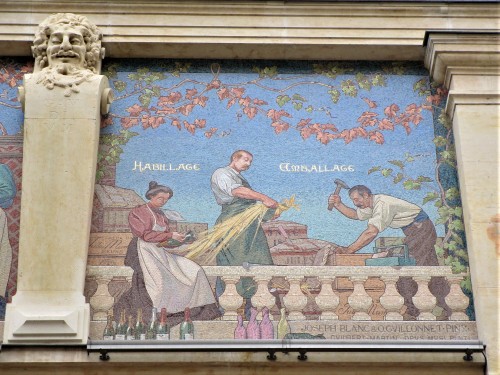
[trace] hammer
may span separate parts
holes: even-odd
[[[334,183],[336,184],[336,188],[333,194],[334,195],[338,195],[340,191],[342,188],[349,189],[351,188],[343,181],[339,179],[335,179]],[[333,205],[331,202],[328,206],[328,210],[330,211],[333,209]]]

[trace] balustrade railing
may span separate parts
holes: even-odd
[[[288,313],[288,320],[305,320],[311,318],[304,313],[308,300],[313,299],[318,311],[314,319],[325,320],[339,320],[338,312],[340,307],[339,290],[334,287],[337,279],[349,280],[352,291],[345,302],[353,310],[350,320],[372,320],[370,311],[376,300],[367,291],[365,286],[368,279],[376,279],[383,282],[382,294],[377,300],[384,310],[383,319],[389,321],[404,320],[401,311],[405,301],[396,288],[397,281],[402,277],[411,278],[418,284],[418,290],[412,298],[414,305],[421,311],[416,320],[431,321],[437,319],[433,313],[437,300],[429,289],[429,283],[432,277],[443,277],[449,282],[450,290],[445,299],[452,313],[448,320],[461,321],[470,320],[465,312],[470,300],[461,290],[460,283],[468,274],[453,274],[450,267],[402,267],[324,266],[305,267],[299,266],[252,266],[243,268],[238,266],[203,266],[204,271],[209,278],[219,277],[225,282],[225,290],[219,298],[219,304],[224,310],[223,320],[237,320],[238,312],[243,303],[243,298],[238,292],[236,286],[241,277],[252,277],[256,284],[256,292],[251,299],[252,305],[260,311],[265,307],[272,310],[277,301],[276,293],[271,293],[273,280],[277,278],[284,280],[288,287],[281,286],[283,294],[279,301]],[[125,280],[130,284],[132,277],[132,269],[125,267],[89,266],[87,270],[87,281],[95,281],[98,287],[89,301],[93,311],[92,320],[99,321],[105,320],[108,312],[115,302],[109,291],[108,285],[115,279]],[[312,294],[303,288],[306,280],[316,279],[319,292]]]

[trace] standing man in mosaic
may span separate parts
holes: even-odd
[[[9,241],[8,234],[7,216],[4,210],[12,205],[16,192],[16,187],[12,173],[7,165],[0,164],[0,318],[4,317],[6,300],[7,286],[12,260],[12,249]]]
[[[217,202],[221,207],[221,213],[216,222],[218,224],[244,211],[250,207],[260,202],[270,209],[263,220],[270,220],[274,214],[274,210],[279,206],[277,201],[264,194],[253,190],[241,173],[249,169],[253,160],[253,156],[250,152],[243,150],[238,150],[231,155],[230,164],[225,167],[217,169],[211,177],[211,188]],[[256,219],[234,239],[217,254],[216,261],[218,266],[240,266],[245,262],[264,265],[272,265],[273,262],[267,240],[259,220]],[[256,288],[255,284],[251,278],[243,278],[237,285],[238,292],[247,300],[247,307],[249,307],[249,300],[255,292]],[[217,297],[222,293],[222,287],[218,278],[216,287]]]

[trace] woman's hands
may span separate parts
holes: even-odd
[[[159,247],[163,247],[171,249],[171,248],[178,247],[182,245],[185,239],[186,235],[183,233],[176,232],[172,232],[172,234],[171,238],[157,244]]]
[[[186,236],[185,234],[177,232],[172,232],[172,239],[177,240],[175,241],[183,242]]]

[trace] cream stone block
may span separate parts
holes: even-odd
[[[459,105],[456,109],[453,123],[453,127],[455,139],[460,151],[457,156],[460,160],[465,161],[498,162],[499,158],[498,151],[500,128],[498,107],[491,105]]]
[[[479,339],[487,345],[488,363],[490,374],[500,374],[500,358],[498,354],[500,351],[500,338],[499,334],[500,330],[500,288],[496,287],[491,288],[483,287],[478,288],[474,288],[474,302],[476,310],[476,318],[477,322]]]
[[[498,105],[457,105],[453,120],[453,126],[456,144],[458,172],[460,182],[464,212],[465,224],[476,222],[490,223],[491,217],[496,216],[500,211],[500,201],[498,187],[500,183],[499,167],[500,157],[498,152],[500,135],[500,111]]]
[[[178,3],[165,1],[161,4],[146,3],[141,5],[141,13],[132,7],[123,7],[118,1],[107,2],[107,13],[100,12],[96,5],[88,3],[87,10],[106,35],[132,31],[119,29],[130,28],[131,24],[139,24],[146,29],[154,29],[150,25],[174,28],[187,25],[204,29],[216,27],[235,28],[259,28],[253,32],[258,33],[260,29],[279,27],[290,29],[311,29],[312,24],[317,28],[316,32],[333,27],[359,29],[375,28],[380,30],[391,29],[401,22],[408,26],[399,33],[417,30],[437,28],[436,14],[447,18],[450,27],[459,22],[462,27],[480,28],[494,21],[495,17],[491,11],[493,7],[487,5],[481,8],[459,5],[445,7],[432,4],[419,5],[395,6],[387,4],[383,7],[363,6],[352,7],[344,4],[327,5],[317,4],[297,4],[261,3],[257,6],[243,3],[234,4],[230,7],[222,3],[212,2],[209,8],[193,2]],[[30,24],[8,16],[0,15],[0,22],[10,25],[14,33],[20,35],[30,31]],[[54,1],[46,1],[45,12],[57,12],[61,9],[56,7]],[[70,3],[65,7],[65,11],[76,12],[80,10],[78,6]],[[11,6],[9,11],[13,12],[20,8]],[[385,18],[386,23],[381,23],[381,18]],[[129,18],[131,14],[135,15],[134,19]],[[464,15],[471,15],[467,19]]]
[[[30,74],[25,76],[24,81],[24,87],[27,92],[29,85],[34,92],[30,95],[26,95],[25,110],[25,120],[30,119],[39,120],[37,119],[58,120],[58,122],[64,122],[61,126],[68,126],[74,124],[78,124],[78,120],[100,120],[100,106],[101,92],[93,92],[92,85],[97,90],[103,91],[108,86],[106,77],[95,75],[91,80],[80,85],[80,92],[61,98],[61,94],[60,90],[54,91],[47,90],[43,85],[37,84],[34,75]],[[45,97],[44,100],[39,100],[40,96]],[[87,106],[81,104],[87,102]],[[53,129],[54,132],[61,129]]]
[[[462,72],[462,74],[454,74],[449,84],[449,89],[451,92],[458,89],[459,90],[466,88],[472,92],[479,92],[483,91],[490,92],[496,92],[500,84],[500,68],[496,67],[497,68],[490,68],[485,73],[484,69],[472,68],[474,72],[481,72],[484,74],[468,74],[466,72]]]
[[[478,66],[446,66],[444,86],[448,88],[448,90],[459,90],[463,89],[476,90],[491,90],[496,91],[500,78],[500,68],[497,66],[490,67]]]
[[[462,167],[459,167],[463,176],[460,176],[460,181],[466,181],[461,183],[461,191],[464,221],[466,226],[467,226],[473,223],[482,223],[488,226],[493,216],[494,217],[500,212],[497,204],[500,200],[498,191],[494,190],[495,183],[488,184],[487,179],[483,180],[485,185],[481,187],[480,183],[472,185],[467,183],[467,177],[466,168]],[[481,170],[485,171],[489,168],[496,168],[496,163],[474,163],[475,167],[471,165],[472,174],[475,174],[475,170]],[[485,189],[485,186],[489,186],[490,188]]]
[[[498,277],[500,269],[500,256],[496,253],[496,249],[494,245],[487,235],[488,224],[480,223],[467,224],[467,237],[469,261],[471,265],[471,274],[473,283],[473,287],[500,287],[500,278]]]
[[[455,110],[461,106],[468,106],[472,108],[475,106],[484,105],[488,105],[492,107],[496,106],[500,105],[500,93],[493,90],[471,90],[463,91],[451,90],[448,97],[448,101],[445,109],[450,118],[453,118]]]
[[[4,342],[9,344],[18,343],[48,342],[55,343],[69,342],[86,343],[89,331],[90,313],[89,305],[85,303],[83,296],[77,293],[33,291],[18,291],[12,303],[8,304],[6,314],[7,319],[4,329]]]
[[[496,254],[499,259],[500,257],[500,214],[498,214],[490,218],[490,221],[487,226],[486,231],[488,238],[492,243],[496,251]]]
[[[332,44],[332,39],[320,41],[312,39],[308,43],[299,44],[289,40],[283,41],[263,40],[259,37],[258,40],[245,41],[235,38],[231,40],[221,40],[217,37],[212,40],[204,40],[202,45],[199,37],[187,39],[183,38],[166,43],[163,37],[155,37],[143,38],[139,36],[122,38],[106,38],[106,48],[109,56],[120,58],[130,58],[134,56],[145,58],[208,58],[213,59],[217,58],[238,59],[314,59],[337,60],[365,60],[368,55],[371,61],[380,60],[390,60],[421,61],[424,55],[424,49],[419,45],[400,45],[400,41],[396,40],[390,42],[377,40],[367,44],[352,45],[358,40],[344,39],[342,43]]]
[[[467,179],[466,184],[473,187],[478,186],[493,186],[500,182],[500,173],[495,167],[498,161],[494,159],[494,147],[487,145],[484,146],[486,154],[490,154],[489,156],[490,160],[475,160],[465,161],[463,157],[473,158],[474,148],[467,146],[467,143],[463,144],[462,140],[457,140],[456,145],[460,147],[461,150],[464,150],[464,155],[457,155],[459,161],[460,159],[461,167],[460,171],[464,176]],[[494,146],[496,142],[491,142]],[[476,198],[481,199],[481,196]]]
[[[489,154],[490,160],[464,160],[463,157],[471,158],[474,151],[473,149],[467,151],[468,146],[461,147],[463,154],[457,156],[461,161],[461,167],[460,172],[465,176],[465,183],[468,188],[475,189],[489,187],[493,187],[500,183],[500,173],[497,169],[498,161],[493,159],[495,157],[494,152],[494,147],[497,143],[493,141],[491,146],[486,144],[483,148],[486,150],[479,152],[484,152],[485,154]],[[486,206],[490,207],[498,202],[499,193],[492,188],[490,192],[485,192],[480,196],[474,193],[472,199],[477,201],[482,206]]]
[[[215,28],[225,28],[237,32],[239,27],[245,30],[257,27],[261,30],[254,30],[252,36],[266,29],[280,29],[285,30],[290,29],[292,36],[297,29],[312,34],[316,31],[310,29],[311,24],[317,27],[316,33],[336,27],[340,29],[362,30],[367,28],[390,32],[392,28],[382,26],[375,17],[380,16],[380,12],[372,8],[364,8],[365,12],[359,11],[357,17],[351,13],[351,17],[346,17],[346,8],[329,6],[300,8],[291,6],[270,8],[264,7],[254,8],[252,15],[249,9],[240,7],[241,12],[238,14],[237,8],[230,11],[226,8],[218,11],[206,12],[202,18],[198,14],[180,13],[175,14],[169,9],[162,8],[157,14],[151,13],[138,15],[140,19],[146,19],[152,23],[146,25],[163,25],[170,28],[188,25],[192,28],[184,28],[177,31],[180,35],[189,35],[191,31],[200,28],[207,30]],[[399,16],[399,21],[408,26],[405,30],[401,30],[402,34],[434,26],[437,22],[430,17],[425,17],[426,10],[430,12],[430,7],[421,11],[414,8],[409,13],[393,8],[391,14]],[[115,16],[116,23],[110,25],[105,22],[106,15],[97,15],[92,18],[102,25],[103,34],[112,34],[131,33],[126,27],[130,28],[130,20],[123,16]],[[486,22],[492,22],[495,18],[491,14],[484,17]],[[171,12],[171,17],[165,20],[163,15]],[[395,26],[391,21],[386,13],[389,25]],[[468,24],[478,23],[469,19]],[[366,19],[362,15],[374,17]],[[145,26],[148,31],[154,28]],[[139,20],[134,20],[136,24]]]
[[[236,26],[240,21],[243,25],[248,18],[235,19],[234,17],[229,17],[223,21],[233,23],[210,25],[203,27],[203,18],[198,25],[192,18],[187,21],[177,21],[191,26],[180,28],[176,25],[171,25],[172,31],[164,38],[168,42],[172,42],[182,38],[201,38],[206,39],[218,37],[226,41],[232,38],[245,38],[249,41],[254,38],[261,37],[270,40],[281,38],[292,40],[302,41],[312,38],[318,40],[322,39],[326,40],[331,34],[331,27],[335,24],[337,28],[342,23],[350,27],[342,27],[334,37],[338,39],[359,38],[373,38],[372,29],[359,28],[359,24],[367,21],[360,20],[344,19],[340,16],[336,19],[317,18],[299,19],[294,28],[287,28],[285,24],[270,22],[264,17],[258,20],[260,25],[258,29],[245,25],[240,27]],[[128,25],[114,25],[109,27],[104,27],[105,34],[112,35],[135,36],[135,30]],[[380,28],[376,39],[397,40],[392,30]],[[404,36],[409,39],[421,40],[423,31],[411,28],[404,31]],[[149,27],[145,26],[143,36],[158,37],[157,27]],[[315,21],[325,24],[323,26],[313,29],[307,26]],[[200,28],[204,29],[204,34],[200,35]],[[416,23],[416,19],[411,19]]]
[[[83,290],[88,246],[99,133],[98,119],[100,119],[100,94],[107,86],[107,79],[102,76],[95,76],[94,81],[83,83],[81,92],[62,101],[60,92],[47,90],[43,85],[37,85],[31,77],[27,77],[25,84],[27,93],[26,102],[23,172],[23,203],[21,211],[22,223],[20,234],[20,246],[18,290]],[[35,99],[44,96],[46,100],[40,101]]]
[[[462,202],[464,206],[468,208],[464,215],[469,221],[480,222],[486,223],[490,222],[491,217],[499,213],[498,203],[500,200],[499,190],[495,190],[495,186],[499,186],[497,172],[495,171],[497,164],[493,162],[467,162],[460,165],[460,173],[462,174],[461,181],[464,181],[461,190]]]

